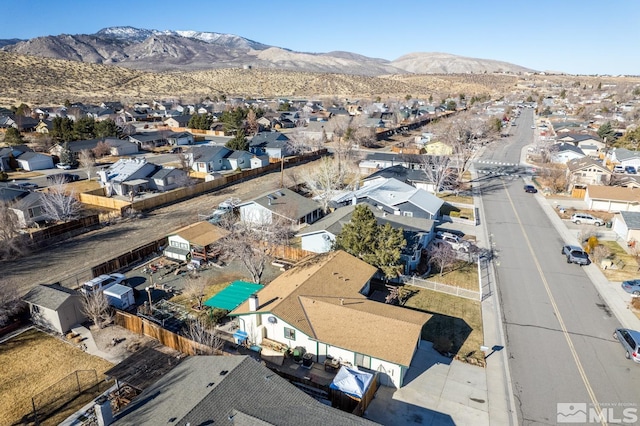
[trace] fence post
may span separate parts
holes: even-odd
[[[481,261],[481,256],[478,256],[478,271],[479,291],[479,298],[481,302],[482,300],[482,280]]]

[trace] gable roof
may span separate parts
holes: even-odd
[[[612,174],[610,170],[602,165],[601,161],[597,161],[589,157],[584,157],[582,158],[578,158],[570,160],[567,163],[568,170],[572,172],[583,170],[587,168],[598,168],[599,170],[608,174]]]
[[[626,224],[628,229],[636,230],[640,230],[640,212],[624,211],[620,211],[620,214]]]
[[[249,146],[254,147],[258,146],[267,147],[281,147],[291,140],[285,134],[278,132],[260,132],[253,137],[249,142]]]
[[[309,396],[258,362],[247,356],[195,356],[186,359],[142,393],[116,418],[115,425],[156,425],[160,424],[227,425],[235,424],[256,425],[308,426],[331,424],[340,425],[370,425],[376,423],[327,406]]]
[[[565,133],[558,140],[565,140],[573,142],[577,144],[579,142],[590,140],[598,141],[599,142],[603,142],[596,136],[594,136],[587,134]]]
[[[587,193],[591,199],[606,200],[627,202],[636,203],[640,203],[640,190],[632,188],[595,185],[587,185]]]
[[[573,152],[579,154],[584,155],[584,152],[578,147],[570,143],[562,142],[561,143],[557,143],[551,146],[550,150],[553,154],[553,152],[557,153],[568,152]]]
[[[109,167],[105,172],[108,180],[118,182],[124,182],[135,173],[144,168],[150,169],[147,175],[153,173],[159,166],[151,163],[147,163],[146,158],[141,157],[139,158],[130,158],[120,159]]]
[[[417,188],[393,178],[390,178],[364,187],[355,191],[354,194],[358,199],[363,198],[367,198],[393,208],[403,203],[410,203],[435,216],[445,202],[429,192]]]
[[[68,300],[68,299],[79,295],[75,290],[68,289],[58,284],[40,284],[30,290],[23,298],[25,302],[52,310],[56,310]]]
[[[36,158],[44,157],[51,158],[51,157],[44,154],[33,152],[24,152],[17,157],[17,160],[22,161],[28,161],[33,159]]]
[[[251,203],[255,203],[277,214],[290,220],[297,220],[320,208],[320,205],[315,201],[305,197],[287,188],[282,188],[277,190],[269,192],[253,200],[246,203],[242,203],[240,206],[246,205]]]
[[[258,293],[260,305],[257,311],[275,315],[313,339],[335,346],[399,364],[409,366],[423,326],[430,317],[426,314],[370,300],[360,292],[376,272],[376,268],[341,250],[315,256],[286,271]],[[229,315],[241,315],[252,314],[247,300]],[[336,328],[336,324],[349,325]]]
[[[191,244],[203,247],[211,244],[219,240],[229,234],[229,231],[214,225],[206,221],[200,221],[184,227],[177,230],[169,235],[171,236],[175,235],[179,236],[187,241]]]
[[[393,166],[382,169],[375,172],[363,179],[365,182],[379,177],[392,178],[405,182],[432,182],[433,179],[430,179],[424,171],[420,169],[410,169],[401,164],[398,164]]]
[[[227,156],[233,152],[224,146],[217,146],[205,145],[201,146],[193,147],[189,152],[192,156],[194,162],[208,162],[214,159],[219,158],[223,158]]]
[[[629,159],[636,158],[640,158],[640,151],[632,151],[625,148],[617,148],[615,149],[614,150],[615,156],[618,161],[628,160]]]

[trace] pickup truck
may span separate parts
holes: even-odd
[[[562,254],[566,256],[567,263],[575,263],[581,266],[588,265],[590,264],[590,260],[587,253],[579,247],[570,245],[565,245],[562,249]]]

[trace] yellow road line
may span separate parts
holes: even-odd
[[[556,303],[537,257],[532,247],[531,243],[520,218],[512,199],[509,194],[504,180],[502,183],[507,197],[514,213],[519,226],[522,232],[529,250],[542,281],[550,302],[573,358],[586,389],[603,426],[607,424],[601,413],[601,409],[594,392],[590,384],[564,322]]]

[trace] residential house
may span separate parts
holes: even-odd
[[[169,127],[174,128],[187,128],[189,122],[192,117],[192,115],[179,115],[177,116],[171,117],[165,120],[164,119],[164,124]]]
[[[185,186],[188,180],[188,174],[183,170],[178,168],[164,167],[165,168],[160,168],[154,173],[148,176],[150,182],[149,187],[156,190],[163,192],[178,188],[179,187]]]
[[[39,124],[40,120],[35,118],[11,114],[4,116],[0,116],[0,129],[7,129],[11,127],[15,128],[21,132],[31,132],[35,131],[37,125]]]
[[[327,142],[333,140],[333,131],[329,129],[326,122],[320,121],[310,121],[304,128],[300,129],[301,135],[305,138],[310,141]]]
[[[587,185],[608,185],[611,179],[612,173],[609,169],[602,164],[602,161],[597,161],[588,157],[584,157],[567,161],[567,174],[569,187],[569,191],[577,187],[585,190]]]
[[[589,210],[597,210],[611,212],[632,211],[636,212],[640,211],[640,190],[633,188],[618,187],[594,185],[588,185],[586,189],[584,200]]]
[[[612,230],[624,241],[628,243],[632,241],[640,242],[640,211],[621,211],[613,217],[612,226]]]
[[[31,152],[31,149],[24,145],[16,145],[12,146],[0,148],[0,171],[10,171],[18,167],[18,162],[17,164],[16,158],[26,152]]]
[[[69,289],[57,284],[40,284],[30,290],[22,299],[29,305],[32,321],[36,324],[61,334],[68,332],[74,325],[79,324],[87,320],[86,316],[83,312],[82,303],[82,296],[74,290]]]
[[[237,170],[252,169],[251,159],[255,156],[254,155],[246,151],[237,150],[230,153],[226,158],[227,163],[230,170]]]
[[[428,219],[422,219],[403,216],[390,216],[377,209],[372,209],[378,225],[384,225],[388,223],[395,229],[402,229],[407,244],[401,254],[401,259],[404,265],[404,273],[408,274],[416,269],[420,262],[423,250],[434,237],[435,221]],[[336,210],[313,224],[305,228],[297,235],[301,240],[301,249],[316,253],[325,253],[331,251],[336,238],[345,224],[350,222],[355,205],[351,205]]]
[[[299,194],[286,188],[282,188],[277,190],[269,192],[253,200],[238,205],[241,220],[247,223],[259,225],[260,224],[270,224],[280,219],[290,222],[294,226],[313,223],[322,216],[322,211],[320,205],[315,201]]]
[[[250,160],[250,164],[252,169],[264,167],[268,165],[269,163],[269,158],[267,155],[259,156],[253,155]]]
[[[426,173],[424,169],[410,169],[400,164],[378,170],[363,179],[363,186],[371,185],[381,180],[385,180],[389,178],[394,178],[400,181],[411,185],[415,187],[432,193],[436,193],[435,183],[430,173]],[[446,168],[446,162],[441,166]]]
[[[365,159],[360,162],[359,167],[362,174],[367,175],[381,169],[384,169],[399,164],[409,169],[423,169],[425,166],[425,161],[424,156],[416,154],[393,153],[385,152],[373,152],[366,155]]]
[[[239,319],[240,329],[246,332],[250,344],[259,345],[272,340],[290,348],[301,347],[313,355],[314,361],[323,363],[329,356],[358,367],[378,372],[380,383],[387,386],[401,387],[405,376],[421,340],[422,328],[429,318],[427,314],[367,299],[371,291],[370,281],[378,269],[343,251],[333,251],[301,262],[281,275],[229,314]]]
[[[34,152],[24,152],[16,158],[19,167],[26,171],[31,171],[49,169],[54,167],[52,156]]]
[[[168,144],[174,146],[187,145],[191,145],[195,144],[195,139],[193,135],[189,132],[172,132],[167,135],[166,138]]]
[[[233,151],[223,146],[216,146],[205,145],[192,148],[187,154],[189,163],[191,167],[194,171],[208,173],[223,170],[229,170],[230,167],[226,159]]]
[[[139,149],[144,149],[151,150],[157,147],[167,145],[167,137],[170,133],[166,131],[151,131],[149,132],[139,133],[129,136],[129,141],[136,144]]]
[[[132,159],[121,159],[106,169],[97,172],[99,177],[101,186],[104,187],[108,196],[114,193],[121,196],[128,196],[146,191],[151,188],[148,177],[156,173],[160,167],[154,164],[147,162],[145,158],[134,158]]]
[[[605,149],[606,144],[597,137],[586,134],[565,133],[558,136],[557,141],[560,142],[571,143],[583,150],[586,156],[587,155],[596,157],[600,151]]]
[[[35,223],[43,222],[50,218],[45,212],[43,205],[43,194],[40,192],[29,192],[13,202],[9,208],[15,213],[18,221],[18,225],[22,228],[26,228],[31,226]]]
[[[258,118],[257,121],[258,124],[261,129],[270,129],[272,125],[272,120],[268,119],[268,118],[263,116],[263,117]]]
[[[249,144],[249,150],[252,154],[259,155],[268,155],[270,159],[279,159],[291,155],[292,152],[290,146],[291,141],[287,136],[279,132],[260,132],[250,139]]]
[[[53,124],[51,120],[47,120],[43,119],[36,125],[35,131],[36,133],[43,134],[49,134],[49,133],[53,128]]]
[[[568,161],[585,157],[584,152],[579,148],[571,143],[562,142],[552,145],[549,149],[549,154],[552,162],[557,163],[562,163],[566,164]]]
[[[332,206],[338,207],[365,202],[389,215],[395,215],[437,220],[441,215],[440,209],[444,203],[440,198],[426,191],[414,187],[394,178],[378,179],[372,183],[354,191],[349,191],[338,195],[331,200]]]
[[[137,145],[129,141],[111,137],[86,140],[84,140],[69,142],[68,146],[75,159],[78,159],[80,152],[84,150],[94,150],[98,144],[102,143],[106,144],[110,147],[109,151],[109,155],[116,156],[121,156],[137,154],[139,151]],[[53,155],[59,157],[64,148],[64,144],[56,144],[48,151]]]
[[[0,183],[0,202],[5,202],[11,204],[16,202],[30,194],[30,191],[16,187],[6,183]]]
[[[640,151],[635,151],[629,150],[625,148],[614,148],[609,152],[608,157],[609,161],[613,164],[617,164],[621,165],[625,167],[632,166],[637,169],[640,168]]]
[[[296,426],[339,425],[349,426],[372,425],[376,423],[324,404],[310,396],[251,357],[244,355],[231,356],[196,356],[185,359],[169,372],[158,375],[159,379],[140,394],[123,410],[115,416],[113,426],[154,426],[160,424],[191,425],[230,425],[234,424]]]
[[[221,239],[228,235],[229,231],[212,224],[206,221],[200,221],[177,230],[168,237],[168,243],[163,253],[167,257],[181,261],[192,260],[192,259],[206,261],[213,257],[217,256],[214,245]]]

